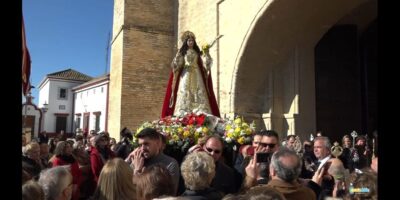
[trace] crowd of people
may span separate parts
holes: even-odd
[[[377,199],[377,158],[372,152],[364,136],[357,137],[353,147],[351,137],[344,135],[339,156],[333,156],[331,143],[328,137],[318,136],[312,141],[303,141],[300,149],[296,136],[290,135],[282,141],[274,130],[259,131],[254,134],[251,144],[242,145],[234,162],[227,162],[223,152],[227,148],[220,135],[211,135],[199,140],[197,145],[191,146],[181,164],[171,155],[165,155],[164,150],[166,143],[164,136],[154,129],[147,128],[136,134],[139,145],[135,150],[131,144],[133,137],[128,129],[121,130],[121,139],[118,143],[105,132],[97,133],[93,131],[86,135],[78,134],[73,138],[47,137],[44,132],[37,138],[22,146],[22,199],[71,199],[75,200],[86,199],[136,199],[140,200],[159,199],[308,199],[306,200],[331,198],[342,199]]]

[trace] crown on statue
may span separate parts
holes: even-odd
[[[190,31],[186,31],[182,34],[181,39],[181,41],[184,43],[187,39],[192,38],[195,40],[196,39],[194,33]]]

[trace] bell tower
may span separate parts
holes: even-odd
[[[177,2],[173,0],[150,0],[146,1],[138,0],[114,0],[113,32],[111,42],[110,87],[108,97],[108,127],[111,137],[119,138],[119,133],[123,127],[127,127],[133,130],[139,126],[143,121],[150,121],[156,119],[160,116],[161,112],[162,104],[169,75],[171,62],[176,48],[174,47],[176,35]]]

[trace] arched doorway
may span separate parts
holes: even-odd
[[[377,27],[377,21],[375,20],[364,29],[361,24],[352,23],[350,24],[341,24],[333,26],[323,37],[318,43],[315,48],[315,70],[316,92],[316,121],[317,129],[336,141],[341,141],[340,136],[346,134],[350,135],[353,130],[363,135],[368,134],[372,137],[372,132],[377,129]]]
[[[251,120],[255,120],[259,129],[274,129],[284,136],[288,134],[298,134],[304,139],[308,138],[309,134],[316,132],[316,110],[314,62],[314,48],[323,35],[342,18],[367,4],[376,9],[376,1],[320,1],[316,0],[310,1],[298,1],[280,0],[269,3],[250,27],[236,61],[232,83],[230,110]],[[376,11],[370,15],[376,17]]]

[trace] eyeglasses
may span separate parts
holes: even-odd
[[[268,146],[270,148],[274,148],[276,144],[270,143],[261,143],[260,141],[259,145],[263,147],[267,147]]]
[[[210,153],[215,152],[213,153],[217,154],[221,153],[221,150],[215,150],[210,148],[206,148],[206,150]]]

